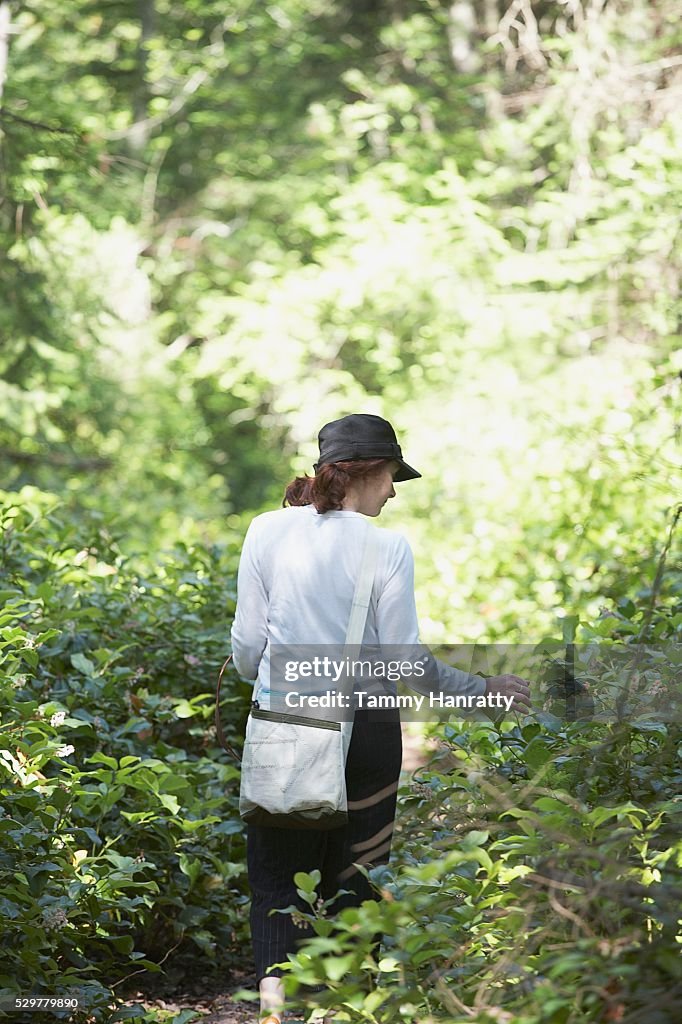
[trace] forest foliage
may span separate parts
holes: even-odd
[[[528,644],[591,638],[647,650],[638,678],[643,688],[679,684],[675,651],[682,627],[679,531],[672,528],[679,495],[682,146],[679,6],[672,0],[454,0],[282,0],[268,5],[246,0],[0,0],[0,483],[2,502],[0,649],[3,698],[0,903],[10,939],[0,970],[0,990],[87,988],[90,1011],[106,1020],[126,978],[187,950],[230,966],[247,945],[243,834],[236,810],[237,771],[211,731],[211,686],[228,647],[240,539],[252,514],[279,504],[285,482],[313,465],[319,425],[352,410],[389,417],[422,481],[404,485],[381,521],[407,534],[416,552],[421,633],[425,642]],[[434,724],[442,756],[402,789],[399,840],[392,868],[376,876],[387,900],[344,915],[340,934],[312,907],[316,936],[292,975],[326,981],[352,1020],[555,1021],[669,1019],[682,982],[678,962],[680,729],[676,721],[567,722],[547,715],[528,722]],[[223,711],[230,737],[240,741],[249,688],[231,675]],[[370,941],[378,924],[388,937],[385,961],[373,962]],[[384,982],[368,996],[358,982],[367,974]]]

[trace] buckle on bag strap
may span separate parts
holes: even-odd
[[[307,717],[280,712],[267,710],[255,709],[251,711],[251,717],[272,722],[319,728],[340,732],[342,727],[339,722],[319,719],[312,719]]]

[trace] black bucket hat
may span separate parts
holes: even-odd
[[[393,480],[400,482],[421,477],[420,473],[405,462],[393,428],[387,420],[371,414],[352,414],[325,424],[320,431],[318,437],[320,454],[318,462],[314,466],[316,473],[321,466],[341,461],[383,458],[395,460],[401,465]]]

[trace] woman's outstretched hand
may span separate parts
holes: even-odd
[[[530,683],[521,677],[509,673],[490,677],[486,680],[486,694],[500,694],[507,697],[513,697],[513,703],[510,709],[526,715],[531,710],[530,691]]]

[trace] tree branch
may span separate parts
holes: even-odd
[[[113,466],[113,460],[105,457],[72,457],[60,452],[26,452],[15,450],[5,447],[0,447],[0,458],[4,458],[14,462],[33,464],[44,464],[67,467],[71,469],[104,469]]]
[[[57,126],[52,126],[36,121],[22,117],[4,108],[0,108],[0,120],[9,119],[25,126],[54,133],[69,135],[80,138],[80,134],[76,130]],[[1,37],[0,39],[0,48],[1,46]]]

